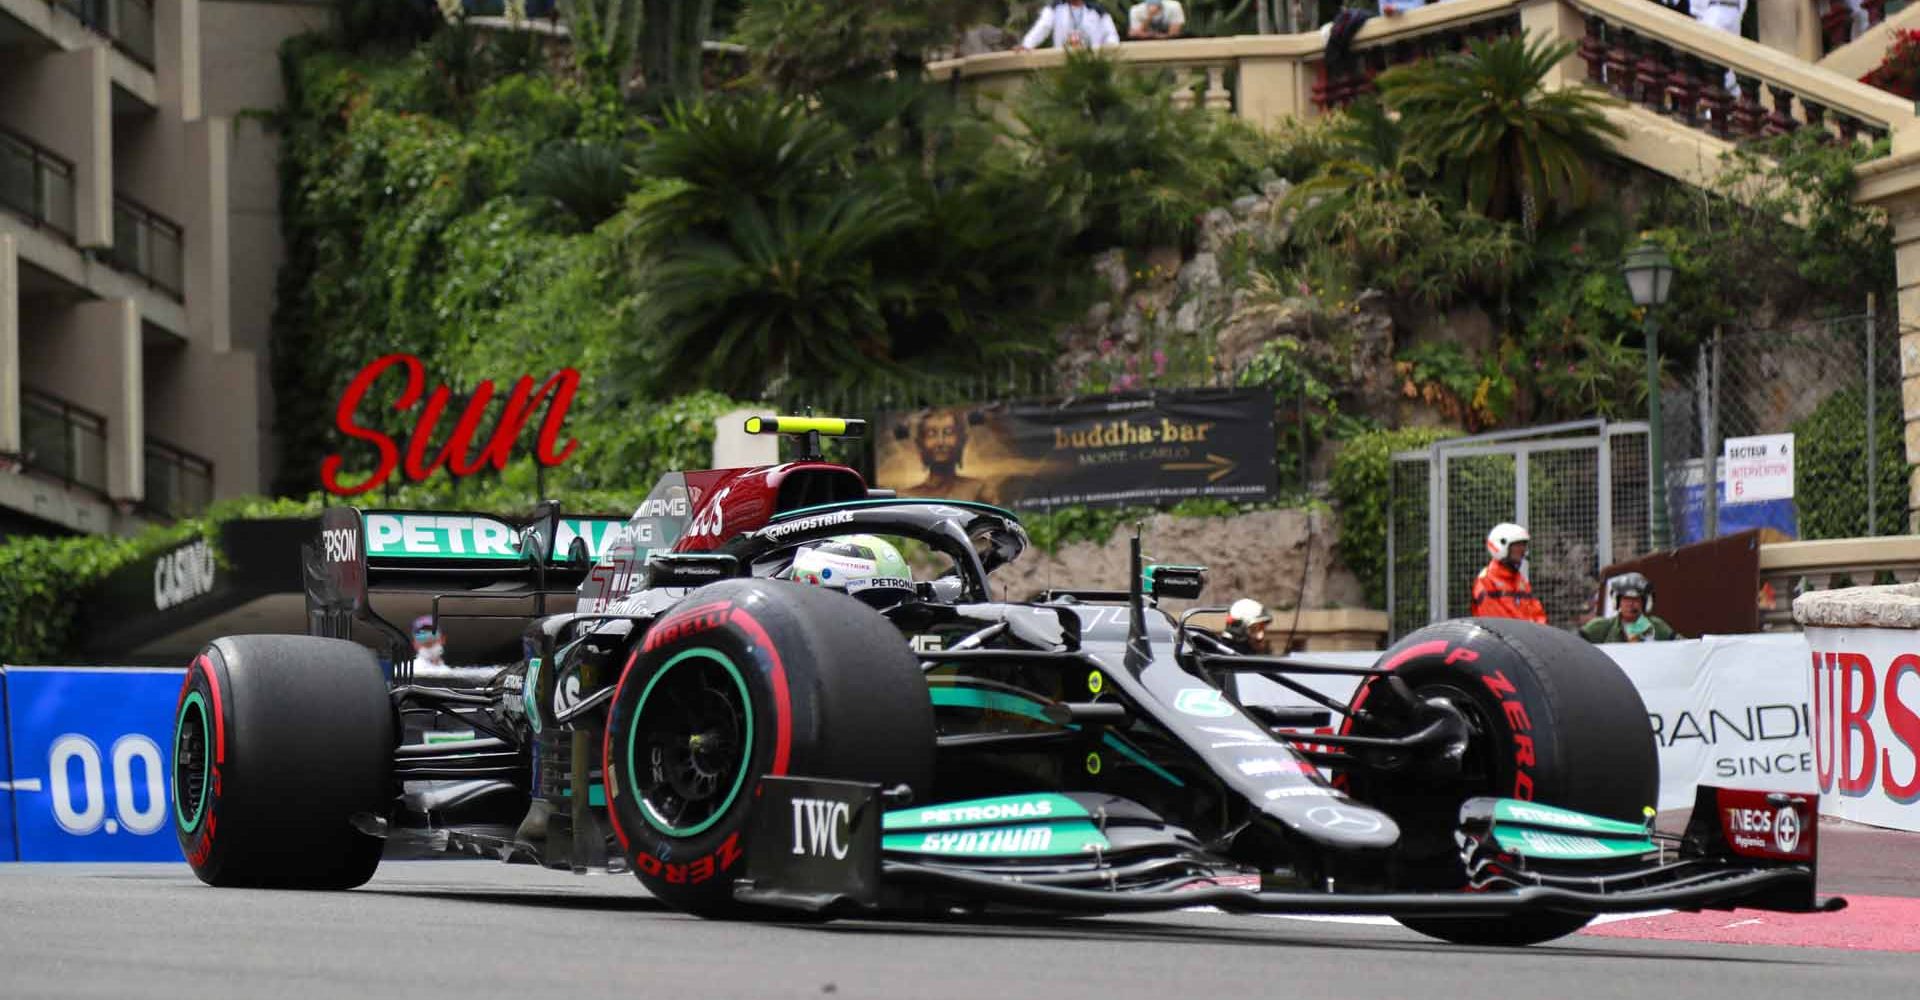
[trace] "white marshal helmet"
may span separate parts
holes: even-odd
[[[805,546],[797,551],[786,576],[789,580],[843,591],[877,607],[890,607],[914,596],[914,585],[910,568],[895,546],[875,535],[860,534],[835,537]]]
[[[1525,527],[1512,523],[1500,523],[1490,530],[1486,539],[1486,547],[1495,559],[1502,561],[1511,561],[1511,548],[1513,544],[1521,542],[1530,542],[1530,534]]]
[[[1227,634],[1232,636],[1245,642],[1250,628],[1273,622],[1273,617],[1261,603],[1249,597],[1242,597],[1227,609]]]

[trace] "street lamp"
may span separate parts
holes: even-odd
[[[1633,300],[1642,309],[1647,361],[1647,390],[1648,396],[1650,484],[1653,520],[1653,548],[1657,551],[1667,548],[1669,541],[1669,520],[1662,450],[1662,429],[1659,360],[1655,308],[1667,302],[1673,274],[1672,262],[1666,252],[1652,242],[1644,242],[1628,253],[1621,268]]]

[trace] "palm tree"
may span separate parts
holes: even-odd
[[[1618,102],[1592,89],[1571,87],[1548,90],[1542,86],[1547,75],[1574,51],[1574,43],[1508,37],[1490,42],[1474,41],[1469,50],[1389,70],[1376,80],[1384,102],[1402,115],[1406,133],[1448,180],[1457,184],[1467,203],[1496,219],[1520,219],[1531,231],[1543,204],[1583,205],[1591,191],[1589,160],[1611,151],[1609,140],[1625,133],[1605,118],[1604,109]]]
[[[1377,196],[1405,194],[1428,174],[1427,164],[1411,144],[1401,121],[1390,114],[1378,101],[1365,100],[1347,109],[1330,129],[1331,157],[1310,179],[1297,186],[1289,195],[1288,205],[1299,210],[1295,226],[1304,232],[1324,232],[1338,229],[1341,220],[1350,215],[1357,202]]]
[[[732,204],[719,232],[689,234],[677,247],[654,258],[641,286],[655,325],[655,357],[664,384],[700,384],[740,397],[758,396],[776,378],[790,379],[821,389],[844,389],[889,367],[888,307],[911,296],[912,285],[876,274],[876,250],[915,221],[914,206],[893,194],[852,188],[826,200],[780,201],[766,205],[743,199]]]

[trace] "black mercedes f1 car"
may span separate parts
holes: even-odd
[[[180,696],[173,758],[177,832],[193,871],[214,886],[352,887],[368,881],[390,843],[575,869],[627,869],[664,902],[704,916],[1121,912],[1212,906],[1231,911],[1388,915],[1421,932],[1455,942],[1527,944],[1571,934],[1600,912],[1737,907],[1809,912],[1845,904],[1815,897],[1816,797],[1705,787],[1682,836],[1653,829],[1658,765],[1645,707],[1610,659],[1570,634],[1512,620],[1454,620],[1415,631],[1366,668],[1240,652],[1194,608],[1176,617],[1160,604],[1201,594],[1204,569],[1146,562],[1136,533],[1127,581],[1111,591],[1050,590],[1018,602],[995,598],[991,575],[1023,552],[1028,538],[1012,513],[976,502],[899,498],[818,457],[820,435],[859,432],[859,421],[785,417],[750,421],[750,431],[801,435],[808,458],[767,467],[667,474],[628,519],[566,518],[550,504],[516,525],[486,516],[328,509],[303,557],[311,635],[222,637],[195,659]],[[884,605],[784,578],[800,549],[855,532],[900,539],[927,571]],[[419,671],[391,614],[424,607],[505,664],[464,685]],[[1300,695],[1294,705],[1254,705],[1239,692],[1253,674]],[[1330,699],[1304,680],[1333,673],[1357,678],[1351,700]]]

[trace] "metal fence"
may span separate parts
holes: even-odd
[[[1598,572],[1604,565],[1646,550],[1650,536],[1650,492],[1647,457],[1647,424],[1593,420],[1438,441],[1428,448],[1392,456],[1388,526],[1388,598],[1391,633],[1396,637],[1434,620],[1466,615],[1473,579],[1488,561],[1483,539],[1493,525],[1512,520],[1530,528],[1527,574],[1553,625],[1570,626],[1581,621],[1597,588]]]
[[[1786,536],[1807,540],[1907,533],[1908,464],[1905,457],[1898,343],[1893,322],[1869,312],[1788,329],[1715,333],[1698,345],[1690,381],[1663,394],[1668,499],[1675,545],[1753,527],[1771,528]],[[1719,483],[1724,476],[1723,443],[1728,438],[1794,433],[1794,499],[1760,505],[1729,505]]]

